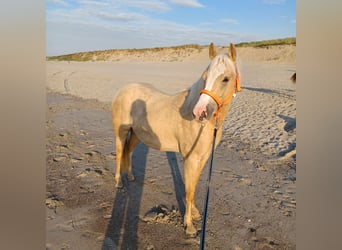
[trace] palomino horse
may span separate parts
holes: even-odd
[[[115,179],[117,188],[122,187],[121,171],[127,172],[128,180],[133,181],[131,161],[131,155],[136,145],[140,141],[149,147],[162,151],[180,152],[184,160],[184,174],[186,210],[184,217],[184,225],[188,235],[196,235],[196,230],[191,219],[200,219],[200,214],[194,203],[194,195],[201,172],[211,153],[214,130],[217,126],[217,134],[216,147],[222,137],[222,123],[229,110],[231,100],[236,91],[240,91],[239,72],[236,61],[237,57],[235,46],[231,43],[226,54],[217,54],[212,42],[209,49],[209,55],[212,59],[209,65],[200,78],[190,88],[173,95],[162,93],[152,86],[145,84],[130,84],[121,89],[117,94],[112,103],[112,118],[113,126],[116,137],[116,168]]]

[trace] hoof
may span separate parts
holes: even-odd
[[[195,238],[197,235],[197,231],[195,227],[193,226],[186,226],[186,235],[191,238]]]
[[[124,188],[123,187],[123,185],[121,179],[120,181],[116,181],[116,183],[115,187],[118,189]]]
[[[192,214],[192,219],[196,221],[197,221],[201,220],[201,216],[198,212],[198,214]]]
[[[201,219],[201,215],[197,209],[198,208],[193,207],[191,215],[192,217],[192,219],[197,221]]]
[[[115,175],[114,179],[116,184],[115,187],[118,188],[122,188],[123,187],[122,178],[121,180],[121,175]]]

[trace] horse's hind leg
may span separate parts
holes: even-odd
[[[115,129],[116,141],[116,168],[115,175],[116,187],[120,189],[123,185],[122,186],[121,173],[123,171],[128,171],[124,168],[126,167],[125,161],[126,163],[127,159],[125,152],[125,149],[129,132],[129,128],[126,128],[120,127],[120,129]]]
[[[115,176],[116,188],[120,188],[124,185],[122,185],[121,174],[121,164],[123,155],[124,143],[126,142],[122,141],[118,136],[116,139],[116,167]]]
[[[131,128],[129,138],[128,136],[127,141],[125,147],[125,153],[124,151],[125,156],[125,163],[127,171],[128,180],[130,181],[134,181],[134,176],[132,173],[132,162],[131,164],[132,154],[135,147],[139,142],[139,140],[133,130]]]

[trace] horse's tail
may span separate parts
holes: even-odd
[[[123,157],[122,171],[127,173],[128,172],[129,162],[130,153],[129,151],[131,135],[132,135],[132,128],[130,128],[127,134],[123,150]]]

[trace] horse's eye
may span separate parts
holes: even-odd
[[[228,82],[229,80],[229,78],[228,77],[224,77],[222,81],[223,82]]]

